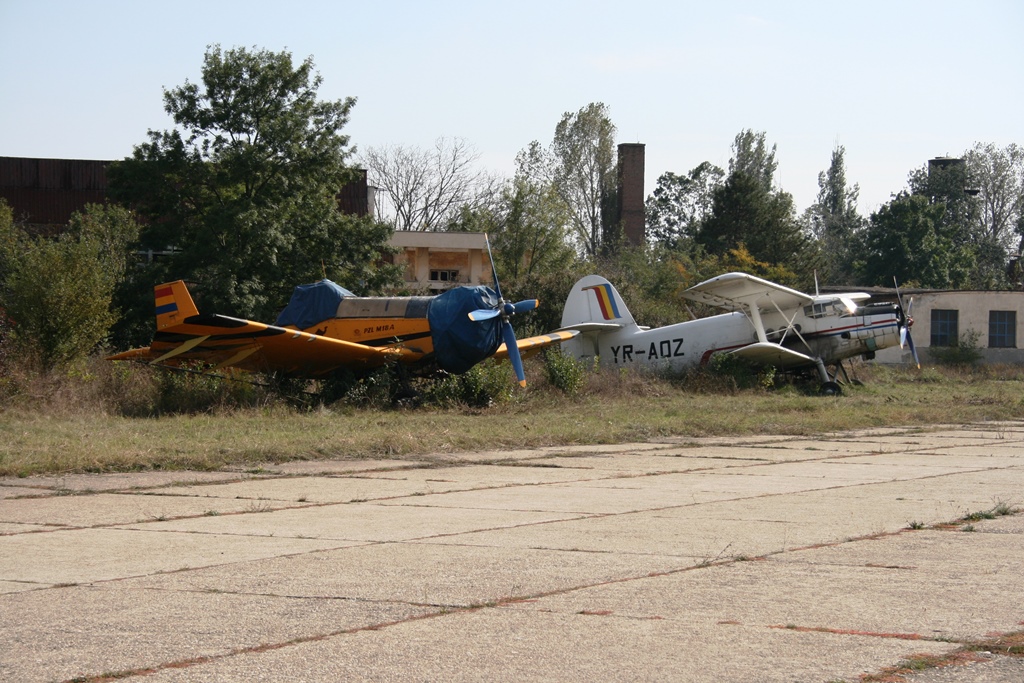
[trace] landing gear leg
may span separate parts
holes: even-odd
[[[840,385],[831,379],[823,362],[820,358],[816,358],[815,361],[822,384],[819,388],[819,394],[826,396],[837,396],[842,394]]]

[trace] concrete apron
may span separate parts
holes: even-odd
[[[1024,514],[1003,514],[1024,505],[1024,423],[987,424],[827,435],[819,439],[771,437],[459,454],[405,461],[340,461],[264,467],[256,477],[241,472],[74,476],[0,480],[0,681],[143,680],[149,683],[196,681],[552,681],[851,681],[897,675],[914,682],[1024,680],[1024,660],[1004,654],[1024,629]]]

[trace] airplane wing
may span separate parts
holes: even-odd
[[[555,344],[559,344],[570,339],[579,334],[579,330],[565,330],[563,331],[557,331],[550,334],[531,337],[517,340],[517,344],[522,358],[526,358],[535,354],[545,347]],[[500,360],[508,358],[508,352],[505,344],[501,344],[498,348],[493,357]]]
[[[762,311],[785,310],[791,310],[814,303],[814,297],[745,273],[729,273],[705,281],[688,289],[681,294],[684,298],[733,311],[739,310],[744,311],[755,305]]]
[[[796,367],[816,363],[812,357],[772,342],[757,342],[731,352],[732,354],[761,365],[772,365],[780,367]]]
[[[157,332],[150,346],[111,356],[108,360],[143,360],[155,364],[178,365],[190,361],[202,362],[219,368],[230,367],[256,371],[278,371],[286,374],[323,375],[341,367],[375,367],[414,353],[405,349],[393,347],[374,347],[262,323],[220,315],[200,315],[181,281],[156,287]]]
[[[150,346],[112,356],[109,360],[146,360],[153,364],[179,365],[189,361],[198,361],[221,368],[232,367],[256,371],[279,371],[286,374],[323,375],[342,367],[375,367],[397,359],[403,354],[403,350],[387,347],[377,348],[285,328],[218,315],[187,317],[182,324],[159,331]]]

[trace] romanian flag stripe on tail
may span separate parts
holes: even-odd
[[[179,324],[192,316],[198,315],[198,311],[183,281],[174,282],[158,285],[154,288],[157,330],[164,330]]]
[[[602,284],[584,288],[584,290],[593,290],[597,299],[602,314],[605,320],[612,320],[621,317],[616,305],[610,284]]]
[[[155,289],[156,309],[156,314],[158,315],[175,312],[179,309],[173,297],[173,290],[171,286],[162,286]]]

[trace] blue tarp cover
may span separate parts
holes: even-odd
[[[277,318],[275,325],[283,327],[293,325],[302,330],[309,328],[324,320],[336,317],[339,302],[344,298],[356,296],[353,293],[329,280],[324,279],[319,282],[297,286],[294,291],[289,303]]]
[[[468,314],[474,310],[495,308],[500,303],[496,293],[484,286],[469,287],[465,286],[448,290],[431,301],[427,315],[432,337],[436,361],[441,368],[454,374],[464,373],[477,363],[493,354],[501,343],[501,326],[502,320],[500,316],[485,321],[475,322],[469,319]]]

